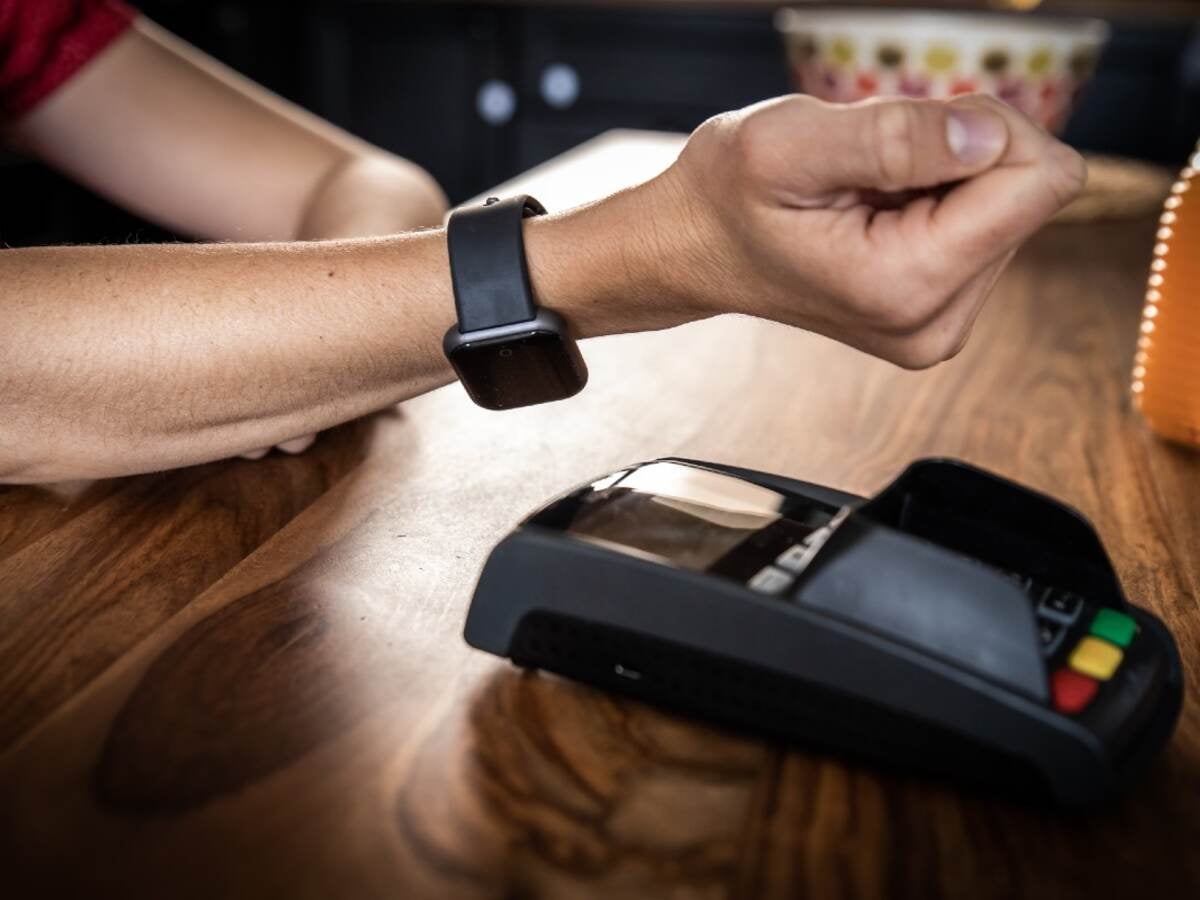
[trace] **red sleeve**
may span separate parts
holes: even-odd
[[[134,11],[120,0],[0,0],[0,118],[13,119],[27,112],[70,78],[125,30],[135,16]]]

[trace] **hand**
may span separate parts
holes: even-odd
[[[908,368],[928,367],[953,356],[963,347],[988,292],[1017,246],[1083,189],[1087,168],[1078,154],[999,101],[976,95],[947,102],[886,99],[838,107],[807,97],[791,95],[710,119],[693,134],[676,164],[647,187],[655,196],[654,234],[647,239],[658,259],[668,258],[672,282],[662,286],[677,306],[691,306],[692,316],[737,312],[770,318],[818,332]]]

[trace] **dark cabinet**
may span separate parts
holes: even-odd
[[[408,4],[381,2],[313,3],[305,16],[302,54],[305,64],[295,89],[298,101],[367,140],[422,163],[436,177],[453,199],[464,197],[509,174],[514,164],[512,116],[488,125],[480,116],[477,101],[482,87],[491,83],[512,87],[517,81],[519,25],[508,10],[440,4]]]
[[[521,13],[523,53],[520,62],[518,92],[524,105],[514,134],[516,167],[524,169],[611,127],[627,127],[689,132],[707,117],[789,91],[789,84],[780,42],[765,11],[678,13],[595,10],[571,11],[530,9]],[[553,77],[558,72],[573,72],[578,94],[568,103],[554,93]]]
[[[437,176],[453,199],[462,199],[612,127],[631,127],[689,131],[710,115],[788,90],[783,54],[767,13],[669,13],[589,9],[574,11],[540,7],[458,6],[380,2],[331,3],[314,5],[307,24],[308,75],[300,91],[316,110],[364,137],[421,162]]]

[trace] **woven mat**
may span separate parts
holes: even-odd
[[[1087,222],[1140,217],[1155,214],[1160,210],[1175,178],[1175,173],[1163,167],[1125,158],[1086,154],[1086,159],[1089,171],[1089,181],[1083,193],[1055,217],[1055,222]]]

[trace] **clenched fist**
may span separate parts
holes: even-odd
[[[925,368],[953,356],[963,345],[991,287],[1017,246],[1081,191],[1086,179],[1085,165],[1077,153],[1004,104],[978,95],[946,102],[888,99],[836,106],[804,96],[788,96],[713,118],[698,128],[671,169],[623,198],[644,249],[630,266],[647,275],[631,282],[654,282],[654,290],[642,292],[642,305],[677,311],[679,320],[733,312],[765,317],[815,331],[908,368]]]

